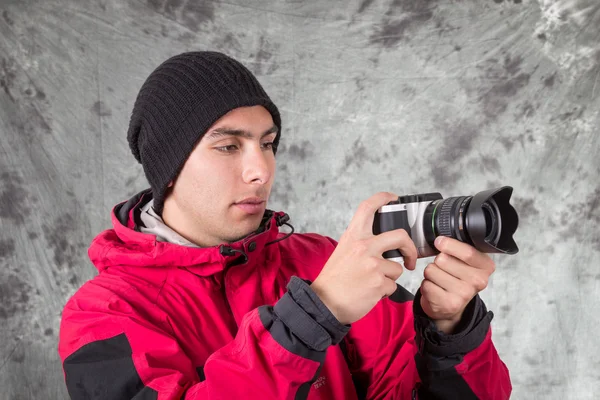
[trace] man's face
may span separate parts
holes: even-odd
[[[254,231],[259,227],[273,183],[276,164],[272,144],[277,134],[277,129],[269,112],[262,106],[235,108],[210,127],[191,153],[174,183],[166,199],[163,214],[166,223],[186,238],[202,246],[213,246],[225,242],[236,241]]]

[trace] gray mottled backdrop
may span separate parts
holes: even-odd
[[[494,314],[494,342],[511,372],[515,399],[596,399],[600,390],[600,348],[597,335],[600,322],[600,176],[600,2],[596,0],[418,0],[310,1],[232,0],[226,1],[0,0],[0,399],[63,399],[67,397],[56,347],[61,308],[70,295],[97,272],[87,258],[87,248],[94,235],[109,226],[110,207],[146,187],[144,175],[127,149],[126,130],[135,95],[149,72],[167,57],[187,50],[212,49],[224,51],[249,65],[282,110],[284,127],[278,174],[270,207],[288,211],[298,231],[318,231],[338,239],[360,201],[377,191],[387,190],[402,194],[440,190],[445,196],[470,194],[499,185],[514,186],[514,203],[522,218],[516,238],[521,250],[517,256],[494,256],[499,268],[482,296]],[[408,272],[399,280],[413,291],[418,287],[426,261],[421,259],[418,272]]]

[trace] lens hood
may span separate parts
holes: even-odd
[[[512,194],[513,188],[509,186],[504,186],[499,188],[482,191],[473,196],[466,211],[465,222],[466,227],[471,240],[476,248],[481,251],[487,253],[496,253],[515,254],[518,252],[518,248],[513,238],[513,236],[518,226],[518,215],[516,211],[509,201]]]

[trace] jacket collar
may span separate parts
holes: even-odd
[[[153,207],[154,200],[150,199],[147,203],[140,208],[139,218],[141,222],[138,226],[140,231],[144,233],[156,235],[156,240],[164,242],[168,242],[184,246],[197,248],[202,247],[193,243],[180,235],[163,221],[162,217],[156,213]]]
[[[93,241],[88,251],[90,259],[100,271],[115,265],[124,265],[134,267],[186,267],[198,275],[207,276],[216,273],[233,264],[253,264],[264,259],[270,245],[280,239],[279,227],[289,219],[286,213],[267,210],[257,231],[234,243],[203,248],[186,246],[158,240],[156,235],[140,232],[140,214],[142,207],[152,199],[151,189],[146,189],[124,202],[120,203],[113,208],[111,215],[113,228],[100,233]]]

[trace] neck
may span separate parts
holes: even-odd
[[[187,240],[201,247],[212,247],[224,243],[224,241],[216,237],[211,236],[205,233],[196,226],[196,220],[188,216],[174,203],[170,199],[166,199],[164,205],[163,211],[161,216],[164,223],[170,228]]]

